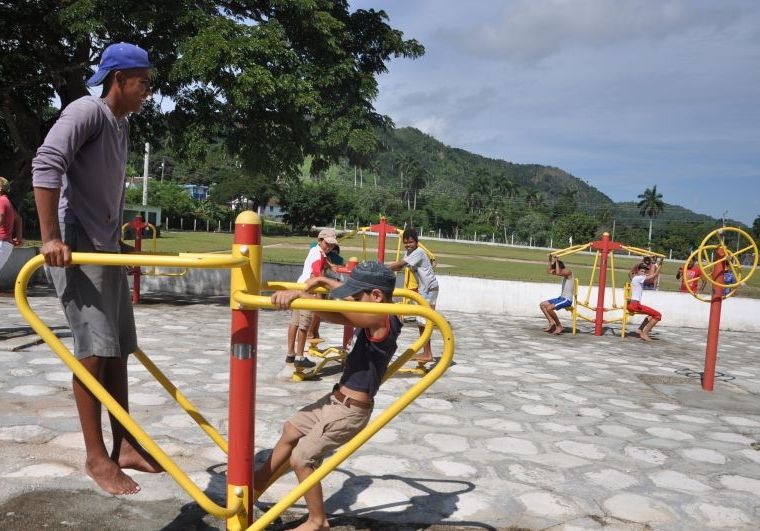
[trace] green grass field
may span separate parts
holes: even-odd
[[[429,241],[422,239],[423,243],[436,255],[438,264],[437,274],[508,280],[536,282],[556,282],[556,278],[547,273],[548,250],[449,242]],[[234,238],[228,233],[186,232],[163,231],[155,246],[155,252],[172,254],[183,252],[228,252]],[[313,239],[306,236],[263,236],[263,257],[265,261],[281,263],[301,264]],[[356,236],[341,240],[341,254],[346,257],[377,259],[377,238]],[[579,280],[581,297],[589,284],[595,253],[576,253],[562,258]],[[620,255],[616,253],[614,257],[615,275],[615,286],[621,288],[628,279],[627,271],[640,260],[637,256]],[[660,290],[677,291],[681,283],[674,277],[682,262],[665,261],[660,279]],[[738,290],[737,296],[760,298],[760,272],[756,272],[751,278],[747,285]],[[399,239],[394,237],[387,239],[385,260],[396,260]],[[143,251],[153,251],[153,240],[143,240]],[[26,245],[40,245],[37,241],[28,241]],[[597,284],[599,279],[595,276],[593,284]],[[612,280],[608,272],[608,284]]]

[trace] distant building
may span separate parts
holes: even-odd
[[[281,207],[277,198],[270,198],[266,205],[260,205],[257,210],[257,213],[260,217],[277,220],[282,220],[285,213],[284,209]],[[246,198],[238,198],[229,203],[230,208],[235,211],[244,210],[253,208],[253,202]]]
[[[183,190],[191,196],[195,200],[204,200],[208,198],[209,194],[209,186],[203,185],[189,184],[182,185]]]
[[[143,219],[157,227],[161,224],[161,207],[156,206],[136,205],[125,204],[122,221],[123,223],[127,223],[133,219],[137,215],[141,215]]]
[[[259,216],[263,218],[268,218],[278,220],[282,220],[285,212],[281,207],[277,198],[270,198],[266,205],[259,206],[258,211]]]

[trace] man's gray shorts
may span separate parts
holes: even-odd
[[[74,339],[74,353],[79,360],[93,355],[101,357],[125,357],[136,350],[137,344],[133,312],[125,268],[121,266],[105,266],[82,265],[65,268],[55,267],[46,267],[60,299]],[[74,252],[96,252],[88,236],[78,224],[61,224],[62,239],[69,245]]]

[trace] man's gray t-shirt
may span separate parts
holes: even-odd
[[[430,260],[422,248],[418,247],[415,250],[405,256],[404,260],[412,270],[415,275],[420,291],[428,292],[437,290],[439,286]]]
[[[129,127],[127,118],[117,119],[102,99],[91,96],[86,96],[74,101],[66,107],[38,150],[32,164],[33,186],[43,188],[61,188],[58,212],[60,222],[72,223],[79,222],[98,251],[118,252],[125,193],[125,174],[128,147]]]

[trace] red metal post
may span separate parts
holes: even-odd
[[[135,252],[141,252],[142,231],[147,224],[143,220],[142,216],[138,215],[128,224],[134,234],[134,246]],[[140,266],[132,266],[133,278],[133,289],[132,300],[133,304],[138,304],[140,297],[141,270]]]
[[[717,352],[720,322],[724,288],[713,285],[712,297],[711,301],[706,348],[704,371],[702,379],[702,389],[708,391],[712,391],[714,387],[714,382],[717,359]],[[723,247],[717,247],[716,252],[717,262],[713,270],[712,279],[722,282],[725,268],[725,263],[722,259],[726,256]]]
[[[620,244],[610,240],[609,233],[604,232],[601,240],[592,243],[590,248],[600,251],[601,257],[599,268],[599,279],[597,303],[595,317],[595,328],[594,335],[601,336],[603,332],[604,316],[605,311],[604,304],[606,284],[608,255],[610,251],[618,250],[622,248]]]
[[[253,514],[253,464],[255,413],[256,362],[257,354],[258,310],[240,309],[231,297],[231,342],[230,365],[228,445],[228,500],[235,496],[236,489],[242,490],[246,512],[233,518],[234,524],[228,523],[228,529],[242,529],[251,525]],[[233,256],[248,256],[251,260],[250,267],[233,270],[231,274],[231,295],[240,290],[253,294],[258,294],[260,285],[261,229],[260,218],[254,212],[243,212],[236,218],[233,248]]]
[[[601,336],[603,332],[604,312],[604,304],[606,284],[607,268],[608,248],[607,244],[609,240],[609,236],[608,233],[604,233],[602,237],[602,245],[599,269],[599,279],[597,303],[596,309],[594,334],[597,336]]]
[[[386,224],[386,220],[385,216],[381,216],[380,221],[380,228],[378,236],[378,263],[384,263],[385,248],[386,240],[386,233],[387,229]]]

